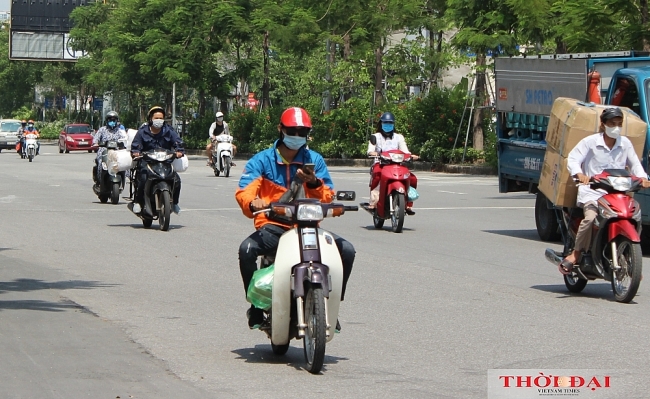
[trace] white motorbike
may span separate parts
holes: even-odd
[[[212,151],[212,166],[214,171],[214,175],[218,177],[222,172],[225,177],[229,177],[231,165],[233,148],[232,144],[233,138],[231,135],[225,134],[216,136],[216,145],[213,144]]]
[[[37,141],[37,136],[38,135],[29,133],[25,135],[25,152],[26,156],[29,160],[31,163],[36,155],[38,146]]]
[[[358,207],[334,203],[326,204],[314,199],[291,199],[287,201],[283,198],[279,202],[270,204],[268,209],[255,213],[268,212],[269,218],[294,226],[281,236],[275,256],[264,256],[261,260],[261,268],[274,264],[270,307],[265,310],[265,320],[259,327],[270,339],[273,352],[277,355],[283,355],[287,352],[290,340],[294,338],[303,340],[304,352],[307,363],[306,369],[313,374],[318,374],[323,366],[326,344],[334,338],[339,310],[343,279],[343,266],[337,246],[331,233],[319,227],[319,223],[326,217],[342,216],[347,211],[357,211]],[[356,194],[352,191],[341,191],[337,193],[337,200],[354,200]]]

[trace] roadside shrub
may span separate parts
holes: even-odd
[[[43,139],[58,140],[61,131],[67,122],[64,121],[55,121],[53,122],[37,123],[36,127],[40,134],[40,138]]]

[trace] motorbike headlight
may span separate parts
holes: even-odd
[[[632,179],[629,177],[615,177],[611,176],[607,178],[609,182],[615,191],[627,191],[631,188],[632,184]]]
[[[161,151],[156,151],[152,153],[147,153],[148,157],[157,161],[161,162],[172,158],[174,154]]]
[[[318,221],[323,220],[324,217],[322,208],[320,204],[302,204],[298,206],[297,215],[297,219],[300,221]]]
[[[391,153],[390,156],[391,156],[391,160],[396,163],[400,163],[404,161],[404,154],[399,154]]]

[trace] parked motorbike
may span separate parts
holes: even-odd
[[[36,155],[38,145],[37,142],[37,135],[32,133],[26,133],[25,136],[25,156],[31,163]]]
[[[357,211],[358,207],[334,203],[326,204],[314,199],[298,198],[293,193],[290,198],[269,205],[268,209],[255,213],[267,212],[270,219],[295,226],[281,236],[275,256],[263,256],[259,266],[263,268],[273,264],[272,299],[270,308],[265,311],[265,320],[259,328],[270,338],[273,352],[277,355],[283,355],[288,351],[290,339],[303,339],[304,353],[307,364],[306,369],[313,374],[318,374],[322,369],[327,342],[333,339],[339,311],[343,279],[343,267],[339,252],[332,234],[319,227],[319,223],[326,217],[342,216],[347,211]],[[342,191],[337,193],[337,200],[354,200],[356,194],[352,191]]]
[[[399,150],[382,151],[376,158],[382,164],[381,173],[379,184],[379,199],[374,209],[368,208],[369,203],[361,203],[360,206],[370,213],[373,217],[374,226],[378,229],[382,228],[386,219],[390,219],[392,224],[392,231],[396,233],[402,233],[405,216],[407,197],[410,186],[409,178],[411,173],[404,163],[410,161],[412,155]]]
[[[592,241],[590,250],[582,254],[581,260],[564,278],[567,289],[573,293],[581,292],[589,280],[604,279],[610,281],[616,301],[626,303],[630,302],[636,294],[642,277],[642,258],[640,241],[641,223],[641,209],[639,203],[627,193],[640,191],[642,180],[633,176],[627,170],[609,169],[589,179],[591,188],[604,190],[608,192],[598,200],[598,214],[593,225]],[[576,235],[581,221],[584,217],[582,208],[564,208],[556,210],[564,245],[562,253],[546,248],[545,255],[547,260],[557,266],[574,248]]]
[[[222,172],[225,177],[229,178],[232,158],[232,151],[233,149],[232,144],[233,138],[229,135],[224,134],[216,136],[217,145],[213,145],[212,150],[212,166],[214,171],[214,175],[218,177]]]
[[[107,148],[102,155],[101,164],[102,170],[100,180],[97,182],[97,164],[93,168],[93,179],[94,183],[93,188],[94,193],[98,196],[100,202],[105,203],[110,199],[112,204],[118,204],[120,195],[125,187],[126,175],[126,171],[118,171],[114,161],[109,161],[110,152],[117,151],[126,155],[130,158],[130,155],[123,142],[113,141],[99,143],[99,147]]]
[[[169,229],[171,211],[174,188],[174,180],[176,172],[172,163],[176,155],[174,151],[164,149],[160,148],[152,151],[143,152],[141,157],[138,158],[138,166],[131,170],[130,199],[133,199],[139,183],[137,176],[137,172],[140,162],[146,162],[149,171],[148,178],[145,184],[144,193],[144,206],[140,214],[136,214],[142,221],[144,227],[147,228],[151,227],[153,220],[158,220],[160,230],[165,231]],[[133,203],[127,205],[132,212],[133,210]]]

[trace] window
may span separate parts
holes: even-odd
[[[640,108],[638,88],[634,80],[627,77],[621,77],[617,80],[614,92],[610,100],[610,104],[629,108],[638,115],[640,115]]]
[[[85,134],[89,133],[89,129],[90,130],[88,126],[69,126],[67,129],[67,133],[70,134],[78,134],[85,133]]]
[[[2,122],[0,125],[0,131],[13,132],[17,132],[20,127],[21,127],[21,123],[19,122]]]

